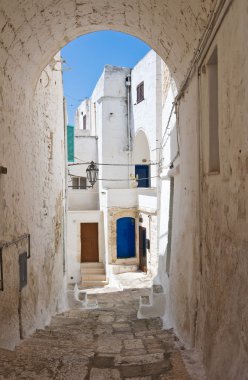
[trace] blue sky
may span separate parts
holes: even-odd
[[[118,32],[108,31],[102,31],[88,34],[78,38],[67,45],[62,50],[62,57],[66,62],[63,73],[64,93],[67,101],[68,117],[69,124],[73,125],[75,112],[81,101],[90,96],[95,86],[98,79],[103,71],[104,65],[108,64],[127,67],[133,67],[151,48],[140,40],[132,36]]]

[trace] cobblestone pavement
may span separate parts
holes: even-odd
[[[87,380],[118,380],[122,379],[131,380],[190,380],[183,363],[180,352],[175,345],[176,338],[172,332],[161,329],[161,322],[159,318],[154,318],[146,320],[137,320],[137,312],[140,295],[147,295],[147,289],[131,289],[120,292],[105,293],[88,296],[97,297],[98,307],[94,309],[72,309],[53,318],[51,324],[43,330],[39,330],[31,337],[23,341],[17,348],[15,352],[0,350],[0,379],[35,379],[44,380],[48,379]]]

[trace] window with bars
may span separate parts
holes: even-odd
[[[144,82],[141,82],[137,87],[137,103],[139,103],[144,100]]]
[[[87,187],[87,181],[86,177],[72,177],[72,189],[86,189]]]

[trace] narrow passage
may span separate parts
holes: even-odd
[[[122,379],[131,380],[190,380],[181,357],[180,351],[175,346],[176,336],[170,331],[162,330],[161,320],[157,318],[138,320],[137,315],[140,295],[147,295],[147,289],[129,289],[122,292],[99,293],[91,296],[97,298],[98,308],[86,309],[72,309],[53,318],[51,324],[43,330],[39,330],[31,337],[23,341],[17,348],[15,352],[0,350],[0,379],[33,379],[44,380],[48,379],[87,380],[118,380]]]

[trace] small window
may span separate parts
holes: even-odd
[[[87,187],[86,177],[72,177],[72,188],[75,189],[86,189]]]
[[[86,115],[84,115],[83,118],[83,130],[86,130]]]
[[[137,103],[138,103],[144,100],[144,82],[141,82],[137,87]]]

